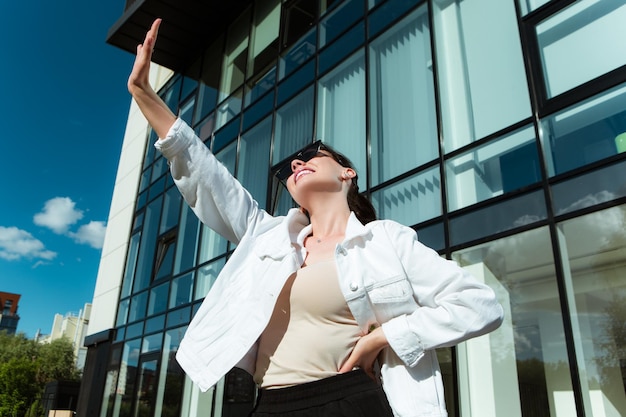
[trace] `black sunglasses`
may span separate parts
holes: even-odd
[[[303,162],[307,162],[315,157],[331,157],[336,160],[332,154],[328,154],[321,151],[326,149],[321,140],[319,140],[308,145],[284,160],[284,161],[275,168],[274,175],[280,182],[284,183],[289,177],[293,173],[291,165],[293,161],[297,159]],[[341,165],[341,161],[338,161]]]

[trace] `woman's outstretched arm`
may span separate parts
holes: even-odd
[[[175,121],[176,117],[161,98],[157,95],[149,82],[149,73],[152,53],[154,48],[157,37],[161,19],[156,19],[147,33],[143,44],[138,45],[136,57],[127,85],[130,93],[138,105],[141,111],[159,138],[164,138]]]

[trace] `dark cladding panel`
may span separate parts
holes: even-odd
[[[137,45],[142,42],[152,22],[157,18],[162,18],[163,22],[160,27],[159,36],[153,56],[153,62],[178,72],[183,72],[215,38],[225,31],[229,23],[239,16],[246,6],[253,1],[248,0],[211,1],[206,0],[136,0],[127,3],[127,7],[123,14],[108,32],[107,43],[135,54]]]

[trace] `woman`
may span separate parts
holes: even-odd
[[[193,381],[203,390],[209,389],[235,365],[250,372],[261,389],[253,416],[410,416],[446,416],[441,377],[434,348],[450,346],[498,328],[503,312],[491,289],[473,278],[451,261],[444,260],[434,251],[419,243],[413,230],[392,221],[377,221],[370,203],[357,193],[357,174],[347,158],[318,143],[308,146],[278,174],[301,209],[292,209],[285,217],[274,217],[259,208],[248,192],[230,175],[186,124],[175,116],[149,85],[148,76],[151,55],[161,21],[157,18],[137,52],[137,57],[128,82],[128,89],[160,139],[155,145],[169,161],[171,173],[182,195],[203,223],[238,245],[189,326],[176,358]]]

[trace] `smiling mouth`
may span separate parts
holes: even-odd
[[[312,173],[314,171],[307,169],[302,169],[296,173],[294,179],[294,183],[297,183],[300,178],[307,175]]]

